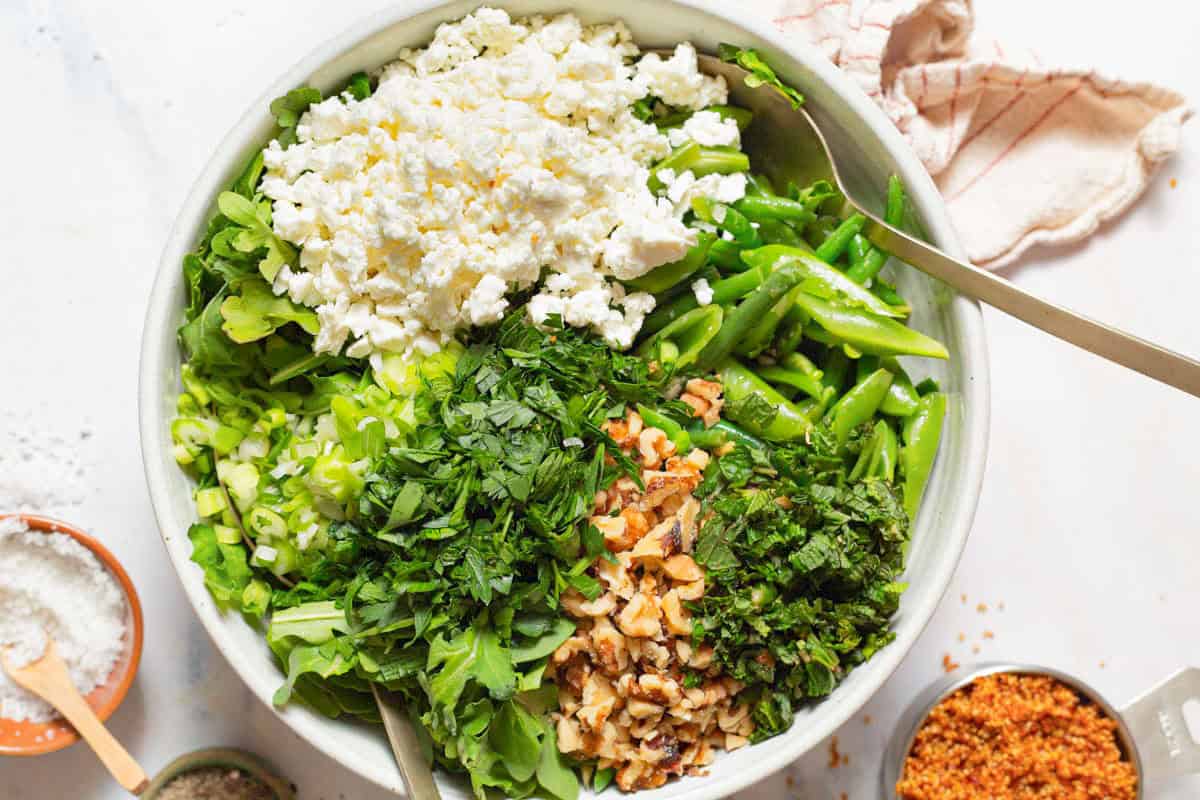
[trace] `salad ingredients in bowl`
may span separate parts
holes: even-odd
[[[798,184],[741,148],[755,115],[731,102],[724,79],[700,73],[692,45],[641,55],[621,22],[585,25],[572,15],[518,19],[488,7],[439,28],[431,44],[371,73],[356,73],[330,98],[304,85],[270,104],[278,129],[222,193],[198,246],[182,260],[188,302],[179,336],[184,358],[171,436],[172,456],[195,484],[190,552],[215,603],[260,626],[280,671],[274,702],[378,723],[371,684],[402,694],[438,765],[465,776],[476,795],[575,797],[580,788],[653,789],[680,775],[703,775],[719,753],[771,739],[890,642],[911,528],[937,454],[948,402],[935,381],[910,379],[899,358],[948,359],[946,347],[906,324],[912,306],[881,273],[888,256],[870,246],[828,182]],[[804,102],[755,51],[728,45],[720,54],[751,70],[746,84]],[[890,217],[915,218],[903,186],[895,177],[887,188]]]

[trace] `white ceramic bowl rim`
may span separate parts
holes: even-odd
[[[380,32],[406,20],[435,13],[441,21],[456,19],[481,3],[460,0],[418,0],[373,14],[316,49],[290,69],[255,102],[219,146],[192,189],[167,240],[151,295],[144,329],[139,378],[139,419],[143,456],[152,502],[164,543],[192,605],[215,644],[249,688],[268,707],[282,676],[263,670],[240,650],[231,625],[243,625],[240,619],[220,614],[209,596],[198,567],[189,561],[190,547],[184,535],[189,521],[176,513],[179,489],[172,489],[169,425],[172,407],[163,384],[178,361],[174,332],[180,320],[183,290],[179,267],[182,256],[193,247],[220,190],[241,168],[249,154],[262,145],[271,128],[267,108],[271,99],[298,85]],[[988,368],[981,313],[977,304],[959,296],[944,300],[940,310],[958,337],[952,351],[965,373],[960,386],[957,424],[962,428],[956,452],[948,456],[945,443],[929,492],[938,503],[926,502],[913,536],[939,528],[945,538],[903,600],[896,640],[851,674],[839,688],[779,738],[719,759],[711,776],[675,782],[642,797],[696,800],[724,797],[780,769],[819,743],[861,708],[898,666],[932,615],[948,585],[967,539],[980,491],[986,458],[989,410]],[[652,5],[654,21],[676,14],[706,14],[713,26],[739,28],[747,42],[755,40],[785,76],[790,71],[780,63],[789,59],[813,76],[808,85],[823,84],[882,146],[920,211],[931,238],[949,252],[963,255],[935,185],[896,129],[877,106],[819,52],[793,42],[764,21],[733,18],[738,11],[713,0],[660,0],[638,3],[636,14],[619,12],[633,3],[599,3],[589,0],[560,5],[532,0],[492,3],[519,16],[573,9],[596,18],[645,16],[641,9]],[[403,792],[395,766],[378,753],[333,746],[327,725],[336,724],[303,708],[291,707],[274,712],[301,736],[341,764],[388,790]],[[720,769],[721,760],[740,758],[738,769]],[[377,66],[390,59],[373,44]],[[422,22],[431,33],[433,19]]]

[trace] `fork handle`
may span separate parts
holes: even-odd
[[[945,283],[965,295],[976,299],[1080,348],[1195,396],[1200,396],[1200,362],[1032,295],[996,275],[950,257],[933,247],[889,225],[869,212],[862,211],[869,218],[864,234],[875,245],[917,269]]]

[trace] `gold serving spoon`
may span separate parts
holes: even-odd
[[[832,131],[857,121],[849,115],[841,115],[836,123],[829,111],[810,104],[795,108],[771,87],[750,88],[744,85],[745,69],[712,56],[699,54],[700,70],[727,79],[733,102],[755,112],[755,122],[746,133],[761,168],[770,175],[829,180],[839,186],[848,203],[868,219],[862,233],[874,245],[967,296],[972,297],[1071,344],[1195,396],[1200,396],[1200,362],[1035,296],[996,275],[949,256],[938,249],[886,223],[868,199],[880,197],[876,177],[862,165],[877,162],[887,154],[869,136],[861,138],[872,152],[866,153],[854,136],[824,137],[822,130]],[[658,50],[665,58],[672,52]]]
[[[435,782],[431,767],[423,751],[412,721],[396,695],[372,683],[372,689],[384,726],[386,734],[410,800],[442,800]]]
[[[9,661],[5,648],[0,648],[0,664],[16,684],[38,696],[58,710],[88,744],[119,784],[135,796],[141,794],[149,784],[146,774],[133,758],[105,727],[81,695],[72,681],[65,663],[57,654],[52,640],[47,640],[46,650],[41,657],[22,667],[17,667]]]

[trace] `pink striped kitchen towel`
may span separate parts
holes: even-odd
[[[973,36],[973,8],[969,0],[756,0],[783,31],[812,42],[876,100],[904,134],[940,188],[972,262],[988,268],[1004,267],[1036,243],[1058,244],[1084,239],[1101,223],[1123,211],[1141,194],[1159,165],[1179,148],[1181,126],[1193,113],[1182,96],[1165,88],[1107,78],[1092,70],[1050,68],[1033,55]]]

